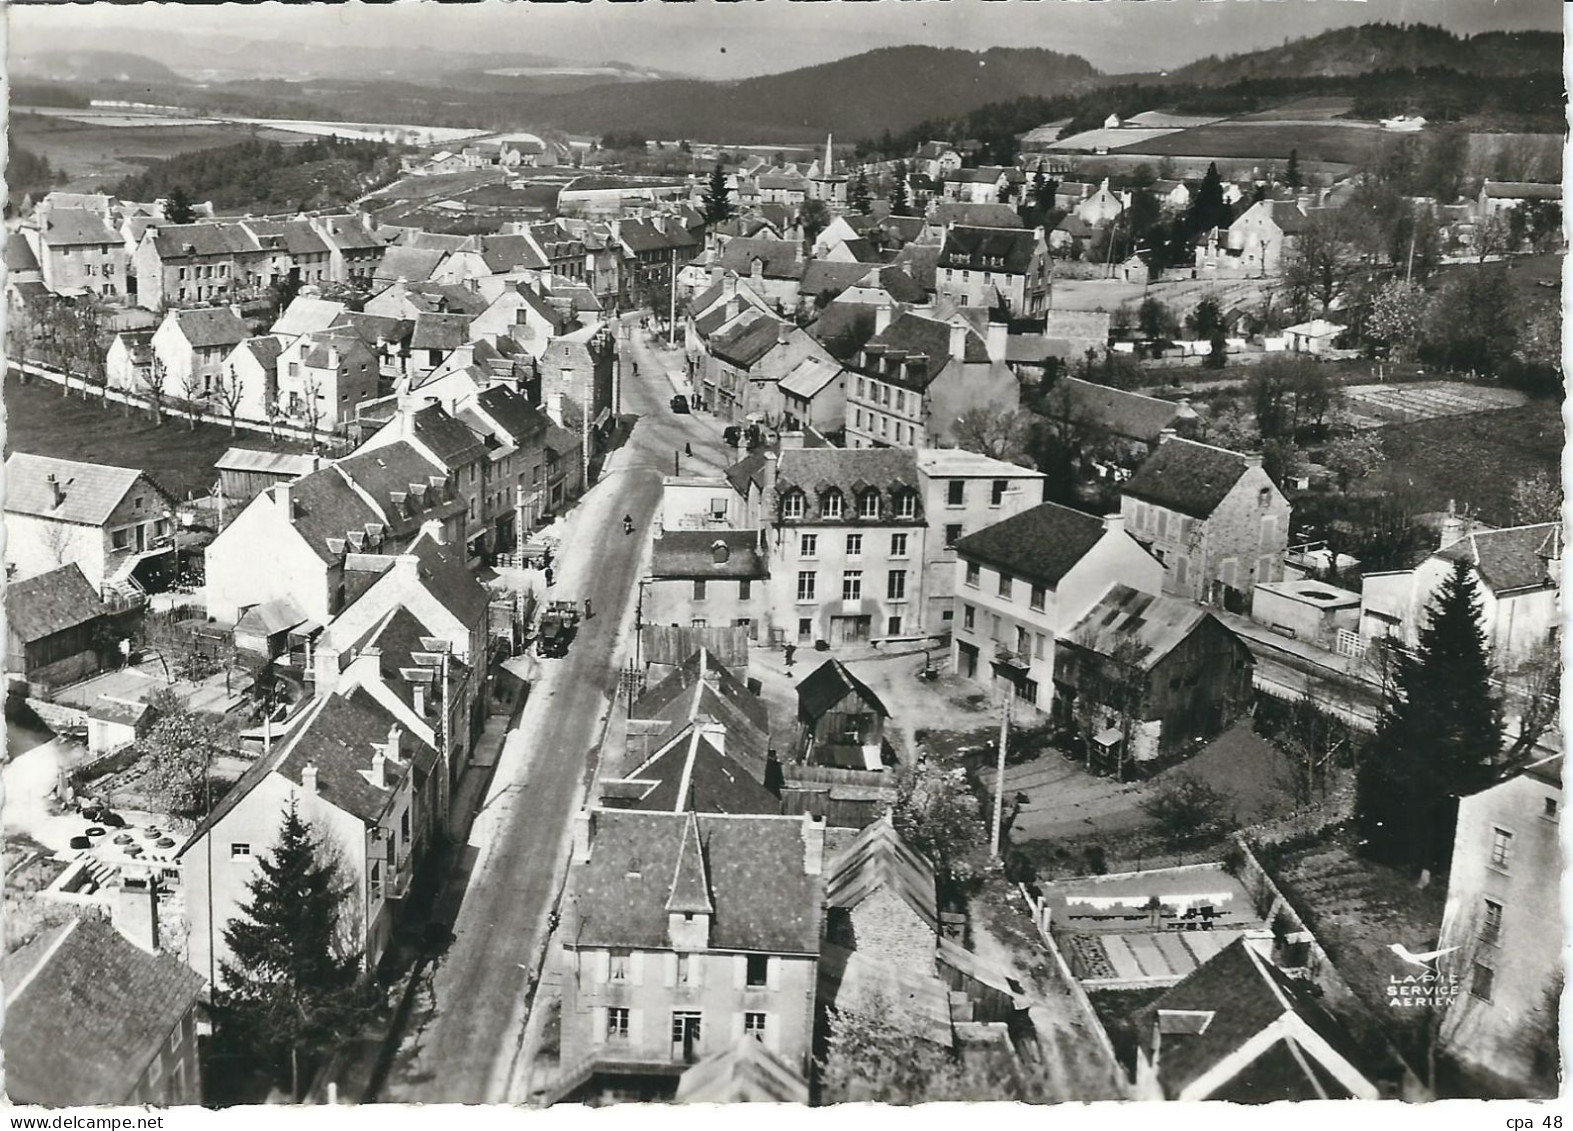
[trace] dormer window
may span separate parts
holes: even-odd
[[[910,519],[915,517],[916,503],[916,497],[914,492],[906,488],[896,493],[895,502],[896,514],[897,518]]]
[[[879,495],[877,491],[870,490],[863,493],[859,499],[859,514],[861,518],[870,519],[877,519],[879,515]]]
[[[787,519],[800,519],[804,516],[805,508],[805,498],[802,492],[794,490],[783,495],[781,501],[781,517]]]
[[[843,497],[839,491],[833,490],[826,493],[822,501],[822,507],[823,517],[829,519],[840,519],[843,514]]]

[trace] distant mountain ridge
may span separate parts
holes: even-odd
[[[1375,23],[1330,31],[1275,47],[1226,57],[1209,57],[1170,71],[1163,81],[1173,84],[1225,85],[1244,80],[1269,78],[1360,75],[1378,71],[1444,69],[1477,75],[1516,74],[1562,70],[1563,36],[1553,32],[1486,32],[1464,38],[1432,25]]]
[[[60,83],[111,81],[129,82],[178,83],[186,81],[184,77],[165,65],[144,55],[130,52],[90,49],[47,51],[30,54],[16,51],[13,40],[12,70],[15,77]]]
[[[1048,97],[1098,83],[1101,74],[1082,57],[1036,48],[995,48],[980,52],[917,45],[882,48],[819,65],[771,75],[727,82],[668,80],[590,88],[570,95],[529,99],[520,108],[548,125],[575,131],[595,132],[615,126],[668,136],[747,137],[763,142],[794,140],[833,130],[856,138],[903,129],[931,117],[963,113],[989,103],[1027,96]]]

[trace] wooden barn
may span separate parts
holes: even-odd
[[[9,677],[49,687],[75,682],[101,670],[99,627],[109,622],[112,615],[79,566],[73,563],[34,577],[8,582],[5,586],[4,603],[7,639],[6,670]]]
[[[323,461],[317,456],[234,447],[229,449],[215,464],[220,476],[220,485],[224,498],[231,503],[246,503],[268,488],[281,483],[287,483],[319,469]]]
[[[874,771],[887,764],[883,726],[890,714],[879,697],[838,660],[830,658],[798,685],[799,757],[808,764]]]

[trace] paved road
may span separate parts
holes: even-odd
[[[663,365],[634,331],[626,354],[639,361],[639,379],[626,364],[622,411],[641,415],[628,444],[610,458],[600,481],[570,513],[550,597],[591,599],[597,615],[585,622],[564,659],[542,661],[543,672],[505,743],[492,781],[440,908],[459,900],[451,944],[425,977],[379,1100],[390,1102],[493,1103],[506,1099],[523,1036],[526,991],[566,863],[570,822],[615,688],[663,475],[671,473],[673,453],[690,443],[705,470],[721,466],[718,429],[701,418],[672,415]],[[620,520],[627,512],[638,524],[634,537],[625,536]]]

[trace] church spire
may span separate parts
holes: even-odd
[[[822,176],[827,179],[833,174],[832,134],[827,133],[827,138],[822,169]]]

